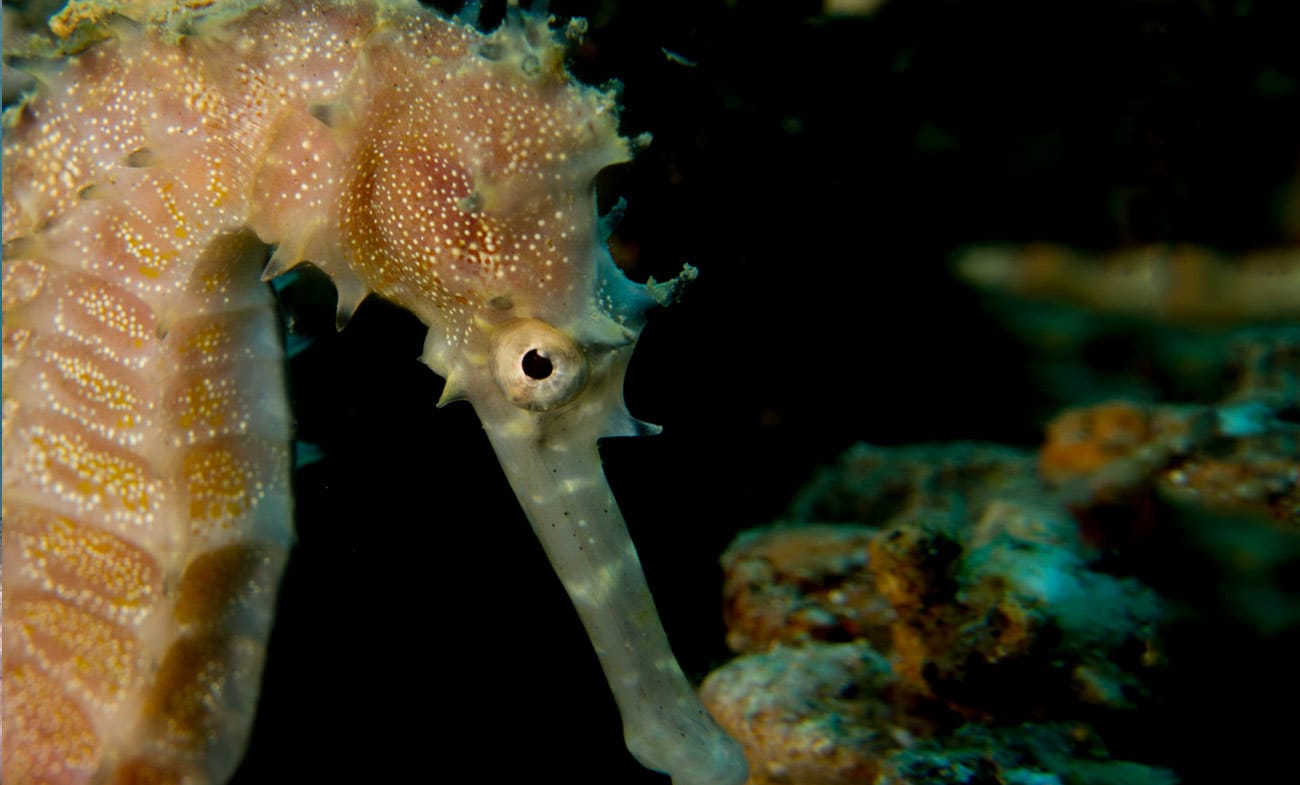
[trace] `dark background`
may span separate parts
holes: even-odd
[[[632,530],[676,652],[696,680],[724,660],[717,557],[737,531],[777,519],[812,471],[858,439],[880,444],[975,439],[1034,445],[1052,408],[1031,382],[1023,352],[982,300],[947,274],[952,253],[970,242],[1051,240],[1094,249],[1168,240],[1239,249],[1281,242],[1280,199],[1300,160],[1296,16],[1291,2],[1044,2],[1028,4],[894,0],[870,18],[826,20],[815,3],[683,2],[551,3],[554,14],[587,16],[592,26],[571,67],[586,82],[623,81],[626,133],[653,132],[655,143],[637,160],[602,175],[602,196],[630,203],[614,245],[633,278],[668,277],[687,260],[702,271],[684,301],[651,320],[630,371],[626,394],[633,415],[666,426],[662,436],[605,443],[606,470]],[[254,739],[236,782],[667,782],[637,765],[623,749],[619,719],[585,635],[521,514],[468,404],[434,410],[442,382],[417,361],[425,331],[414,319],[380,302],[366,302],[343,334],[332,333],[332,295],[310,277],[284,292],[297,331],[318,339],[292,362],[300,437],[321,447],[326,458],[298,472],[298,542],[284,582]],[[1179,744],[1154,743],[1150,762],[1178,765]],[[666,58],[661,46],[698,64],[690,68]],[[1186,726],[1232,722],[1207,713]]]

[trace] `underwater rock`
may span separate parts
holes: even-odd
[[[1040,486],[1032,453],[1008,446],[972,442],[957,442],[945,444],[923,444],[884,448],[862,443],[852,446],[834,465],[820,470],[792,503],[789,519],[806,522],[830,521],[882,525],[903,510],[916,508],[949,509],[957,506],[977,516],[990,500],[1004,494],[1014,494]]]
[[[1045,480],[1074,499],[1082,497],[1090,501],[1112,500],[1144,484],[1158,471],[1212,436],[1214,425],[1213,412],[1207,407],[1151,406],[1124,400],[1065,410],[1046,426],[1046,440],[1039,454],[1039,468]]]
[[[869,551],[878,587],[898,612],[893,641],[894,664],[901,680],[916,692],[938,698],[959,711],[1004,719],[1076,716],[1082,704],[1128,709],[1142,693],[1155,657],[1154,625],[1160,614],[1157,596],[1133,580],[1118,578],[1089,569],[1092,554],[1079,537],[1075,522],[1060,508],[1045,502],[1005,501],[992,504],[978,521],[966,523],[930,514],[905,517],[873,540]]]
[[[1300,252],[1290,247],[1254,252],[1239,259],[1226,259],[1194,247],[1144,247],[1097,259],[1066,247],[1040,244],[1016,248],[983,246],[966,249],[953,264],[958,275],[979,292],[985,308],[1027,351],[1025,367],[1032,378],[1036,394],[1049,402],[1038,415],[1047,418],[1059,408],[1112,400],[1215,402],[1230,394],[1253,359],[1247,355],[1276,341],[1294,347],[1297,315],[1300,310]]]
[[[746,655],[710,675],[703,689],[709,709],[742,738],[754,773],[751,782],[994,783],[1171,783],[1179,780],[1171,770],[1107,757],[1102,738],[1134,757],[1169,758],[1172,749],[1145,736],[1152,720],[1196,732],[1196,722],[1170,706],[1195,705],[1206,683],[1242,668],[1285,661],[1284,654],[1251,655],[1266,640],[1290,647],[1300,629],[1300,604],[1290,587],[1300,561],[1300,430],[1295,423],[1300,374],[1297,330],[1266,328],[1233,335],[1230,392],[1217,404],[1161,404],[1123,400],[1065,409],[1050,422],[1038,454],[1010,447],[964,443],[896,447],[854,446],[834,465],[818,472],[780,525],[740,535],[725,555],[728,643]],[[1218,704],[1240,712],[1253,699],[1229,688]],[[1249,682],[1267,691],[1276,678],[1262,671]],[[1198,761],[1214,753],[1195,750],[1181,755]],[[862,717],[875,717],[872,728],[858,727]]]
[[[908,720],[894,708],[887,695],[896,681],[885,658],[866,645],[845,643],[796,648],[777,646],[772,652],[741,657],[713,672],[701,687],[701,697],[718,722],[743,744],[750,767],[749,785],[830,785],[873,782],[882,773],[886,757],[902,748],[911,734],[903,726]]]
[[[1292,422],[1296,419],[1294,409],[1300,406],[1300,327],[1264,328],[1240,331],[1232,336],[1229,361],[1237,378],[1237,388],[1229,397],[1229,401],[1260,400],[1279,411],[1290,409]]]
[[[1115,401],[1065,409],[1046,426],[1046,440],[1039,454],[1039,468],[1044,479],[1084,516],[1089,508],[1120,503],[1135,504],[1137,499],[1157,490],[1163,497],[1231,515],[1262,516],[1294,525],[1300,521],[1300,424],[1295,423],[1300,407],[1300,331],[1291,328],[1246,330],[1233,335],[1224,358],[1225,373],[1234,376],[1233,391],[1218,405],[1181,405]]]
[[[890,448],[857,445],[833,467],[821,471],[792,507],[792,519],[854,521],[850,524],[787,523],[741,535],[723,557],[729,645],[747,655],[711,674],[702,690],[707,706],[745,745],[754,782],[912,782],[920,764],[890,762],[917,738],[937,739],[969,719],[1001,724],[1037,720],[1079,722],[1133,709],[1149,696],[1151,678],[1163,663],[1155,633],[1162,602],[1137,580],[1094,569],[1100,553],[1085,540],[1078,523],[1036,468],[1034,454],[1008,447],[960,443]]]
[[[1236,324],[1300,318],[1300,250],[1286,246],[1258,250],[1230,257],[1200,246],[1159,244],[1127,248],[1096,256],[1058,245],[1039,244],[1020,247],[976,246],[961,253],[954,264],[958,275],[979,288],[1027,299],[1047,301],[1083,307],[1093,313],[1116,314],[1183,324]]]
[[[1275,520],[1293,529],[1300,524],[1300,462],[1293,458],[1246,454],[1228,457],[1193,456],[1161,475],[1157,487],[1169,501],[1189,503],[1209,511],[1241,517]]]
[[[1111,758],[1100,741],[1086,726],[1077,724],[1025,725],[1014,727],[993,728],[972,724],[958,729],[951,737],[924,742],[891,757],[888,773],[876,781],[878,785],[1109,785],[1173,785],[1179,779],[1169,770]]]
[[[1155,490],[1167,499],[1202,506],[1208,511],[1241,516],[1270,518],[1291,525],[1300,524],[1300,428],[1286,420],[1288,409],[1249,399],[1216,407],[1156,406],[1118,402],[1066,410],[1048,425],[1046,442],[1039,457],[1042,473],[1086,519],[1088,509],[1126,502],[1132,506]]]
[[[1117,708],[1131,707],[1157,658],[1153,631],[1160,609],[1156,595],[1133,580],[1094,571],[1090,566],[1099,554],[1083,540],[1078,523],[1035,470],[1032,454],[1006,447],[961,443],[890,448],[855,445],[835,467],[821,471],[793,506],[792,517],[870,522],[877,528],[818,525],[780,527],[742,535],[725,555],[728,641],[737,652],[760,651],[776,643],[797,644],[826,640],[868,641],[890,654],[897,676],[910,692],[937,700],[962,713],[1008,719],[1073,716],[1080,704]]]
[[[779,644],[796,645],[813,641],[836,642],[865,639],[882,650],[888,643],[890,626],[896,618],[893,609],[877,591],[868,565],[867,546],[877,530],[869,527],[845,525],[813,525],[759,530],[742,533],[721,558],[726,578],[723,593],[728,647],[741,654],[764,652]]]

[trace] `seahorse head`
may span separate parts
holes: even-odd
[[[593,179],[602,168],[630,159],[634,144],[618,134],[615,91],[581,87],[564,70],[561,43],[542,19],[513,15],[501,29],[486,38],[464,27],[422,43],[419,56],[381,47],[367,55],[370,102],[357,118],[340,210],[342,255],[365,287],[413,311],[429,328],[422,360],[446,380],[442,403],[464,397],[474,406],[522,506],[587,627],[622,712],[628,747],[646,766],[671,773],[678,785],[730,785],[746,779],[741,749],[709,719],[671,654],[624,523],[601,470],[597,439],[655,431],[627,414],[622,395],[624,373],[649,308],[671,300],[693,269],[665,284],[629,282],[612,261],[605,242],[614,216],[598,217]]]
[[[465,397],[482,406],[498,398],[526,411],[549,411],[565,406],[609,371],[621,375],[620,351],[635,341],[644,313],[664,293],[627,281],[611,260],[604,241],[609,221],[597,216],[594,179],[601,169],[630,159],[634,144],[618,134],[616,90],[578,86],[563,69],[563,40],[540,19],[516,15],[493,34],[429,42],[417,58],[396,50],[375,54],[368,78],[382,87],[360,120],[340,208],[344,255],[369,289],[410,309],[431,328],[423,360],[447,380],[443,402]],[[630,432],[626,415],[606,423],[605,432]]]

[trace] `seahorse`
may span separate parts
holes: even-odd
[[[605,481],[596,441],[657,430],[631,417],[623,403],[624,374],[649,310],[672,301],[693,270],[665,283],[633,283],[612,263],[592,184],[598,170],[628,160],[643,140],[619,135],[616,94],[577,84],[564,65],[566,42],[583,34],[581,20],[558,26],[541,12],[511,9],[497,31],[481,33],[469,18],[446,19],[407,0],[74,0],[50,24],[59,38],[57,57],[32,64],[40,86],[4,116],[3,779],[5,783],[225,782],[240,762],[255,707],[275,597],[291,540],[291,418],[286,402],[280,327],[267,281],[307,261],[329,274],[337,289],[340,329],[365,295],[377,294],[412,312],[429,328],[421,360],[446,380],[440,404],[466,399],[478,414],[512,487],[587,628],[622,715],[627,747],[640,762],[681,784],[737,784],[748,776],[741,749],[710,718],[672,655],[620,510]]]

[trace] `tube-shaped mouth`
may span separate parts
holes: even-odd
[[[517,496],[585,626],[622,714],[626,746],[645,767],[671,775],[674,785],[738,785],[748,777],[741,747],[717,725],[699,700],[672,654],[623,517],[605,479],[594,438],[580,439],[581,445],[553,438],[543,440],[509,427],[495,428],[485,421],[492,444]]]

